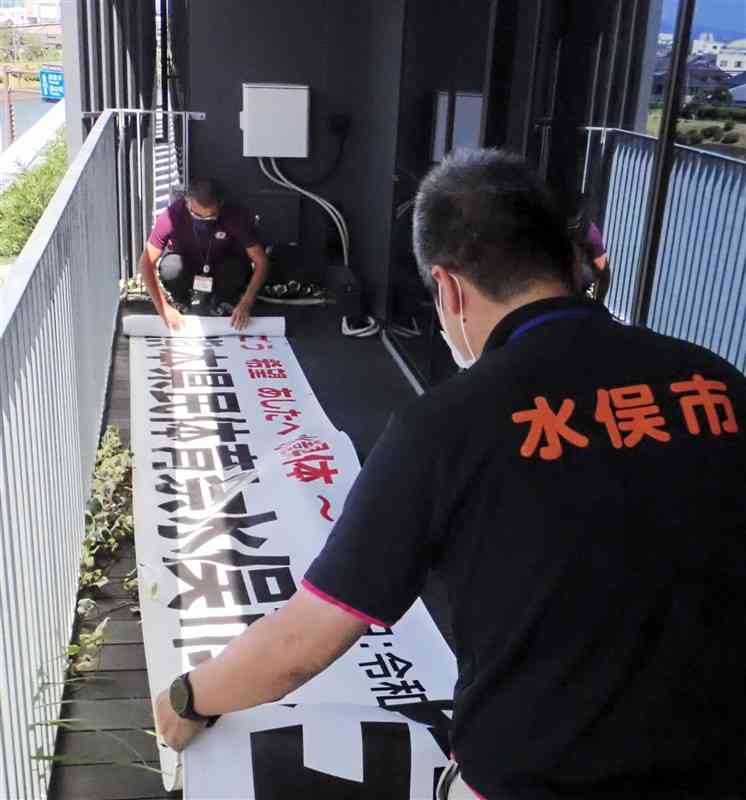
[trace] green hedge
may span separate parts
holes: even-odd
[[[723,130],[720,126],[714,125],[711,126],[707,126],[701,129],[701,134],[705,139],[710,138],[722,138]]]
[[[738,122],[746,123],[746,108],[734,107],[708,106],[702,106],[695,110],[697,119],[730,120]]]
[[[61,133],[47,148],[39,164],[26,171],[4,192],[0,196],[0,258],[14,258],[18,256],[28,240],[57,188],[67,169],[67,151],[64,137]]]

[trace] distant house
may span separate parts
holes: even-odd
[[[716,62],[717,56],[712,54],[689,55],[683,102],[687,103],[694,100],[705,101],[711,93],[721,89],[727,89],[731,80],[731,75],[718,67]],[[670,74],[671,56],[668,54],[657,59],[654,72],[651,99],[658,102],[662,101],[668,76]]]
[[[732,41],[722,48],[717,57],[717,65],[719,68],[733,76],[746,73],[746,38]]]
[[[659,33],[657,39],[657,43],[660,47],[667,48],[672,48],[673,44],[673,34],[669,33]]]
[[[714,54],[718,55],[725,46],[725,43],[716,39],[713,33],[704,32],[692,42],[691,54],[695,55]]]

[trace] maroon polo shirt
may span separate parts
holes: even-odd
[[[598,258],[606,254],[606,248],[600,230],[594,223],[590,223],[584,244],[586,253],[593,262]]]
[[[180,254],[193,274],[202,273],[202,267],[207,263],[213,266],[230,258],[247,258],[245,250],[259,243],[255,228],[248,212],[238,207],[223,207],[217,221],[209,223],[200,223],[191,216],[185,199],[181,198],[167,208],[158,218],[149,238],[149,243],[160,250]]]

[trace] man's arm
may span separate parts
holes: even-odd
[[[280,699],[309,681],[346,652],[367,629],[368,623],[300,588],[286,606],[256,622],[243,634],[232,641],[217,657],[202,664],[190,673],[196,711],[205,716],[226,713]],[[172,710],[167,692],[162,692],[156,703],[156,725],[159,733],[174,750],[182,750],[203,727],[201,723],[181,719]]]
[[[182,315],[167,302],[157,275],[156,265],[162,251],[148,241],[140,259],[139,268],[152,301],[158,313],[169,328],[176,330],[180,329],[184,323]]]
[[[254,302],[258,293],[266,281],[268,273],[268,259],[262,244],[256,244],[246,249],[246,253],[254,265],[254,271],[248,287],[235,309],[232,318],[231,323],[234,328],[241,330],[245,328],[249,321]]]
[[[200,665],[191,675],[196,712],[206,716],[277,700],[312,678],[343,654],[372,624],[391,626],[397,622],[420,594],[432,559],[432,531],[443,531],[451,509],[439,501],[454,473],[439,449],[443,444],[431,436],[432,424],[417,424],[422,418],[420,411],[392,420],[369,455],[348,496],[344,509],[322,550],[306,572],[302,587],[281,610],[254,623],[245,633],[229,644],[217,658]],[[164,692],[158,697],[156,715],[159,732],[174,749],[183,749],[203,725],[183,720],[173,713],[168,696]]]

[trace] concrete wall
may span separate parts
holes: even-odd
[[[347,217],[352,241],[351,266],[363,279],[370,306],[379,316],[385,313],[390,219],[392,202],[404,12],[404,0],[306,0],[223,0],[219,3],[190,3],[188,7],[188,108],[208,113],[207,121],[193,126],[191,160],[192,174],[210,174],[224,182],[232,200],[251,206],[268,218],[277,213],[292,218],[298,205],[266,180],[254,159],[242,158],[242,139],[238,121],[242,82],[272,82],[306,84],[312,87],[310,159],[302,161],[289,160],[281,165],[303,184],[324,172],[336,155],[336,139],[328,133],[330,115],[341,112],[350,115],[352,126],[341,167],[332,178],[314,190],[338,205]],[[303,200],[297,227],[304,258],[300,279],[323,279],[329,259],[337,247],[331,222],[317,205]],[[288,238],[295,222],[286,218],[286,228],[275,235]]]

